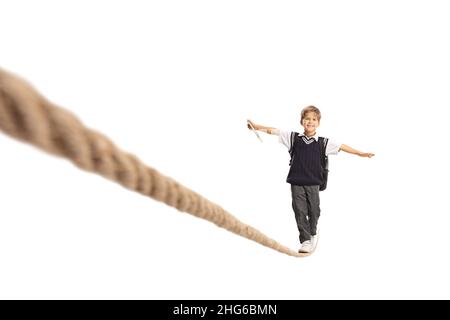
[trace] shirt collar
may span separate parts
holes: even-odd
[[[317,142],[319,138],[319,136],[317,132],[316,132],[317,133],[313,136],[312,137],[312,138],[314,138]],[[311,137],[308,137],[303,133],[299,135],[301,136],[305,136],[307,138],[311,138]]]

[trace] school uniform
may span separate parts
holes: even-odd
[[[292,206],[294,211],[299,233],[300,244],[310,239],[317,234],[317,225],[320,214],[320,206],[319,187],[322,183],[323,179],[323,172],[320,155],[321,147],[319,141],[319,135],[308,137],[300,132],[297,137],[290,131],[279,130],[279,142],[286,146],[289,150],[293,148],[291,152],[292,157],[290,169],[287,178],[287,182],[291,184]],[[339,151],[341,144],[337,143],[332,139],[328,139],[325,151],[325,155],[336,155]],[[292,139],[296,139],[294,144]]]

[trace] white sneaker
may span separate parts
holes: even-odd
[[[301,245],[301,249],[300,247],[299,253],[308,253],[312,252],[314,248],[313,244],[311,240],[306,240],[308,241],[304,241]]]
[[[318,241],[318,235],[315,235],[311,237],[311,240],[313,249],[315,249],[317,245]]]

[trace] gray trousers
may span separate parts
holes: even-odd
[[[291,185],[292,201],[292,206],[295,214],[295,218],[298,226],[300,243],[311,239],[312,236],[316,235],[318,220],[320,216],[320,209],[319,186],[303,186]]]

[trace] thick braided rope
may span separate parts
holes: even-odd
[[[215,204],[169,177],[163,175],[156,170],[143,164],[136,156],[122,151],[110,140],[102,134],[84,126],[78,118],[68,111],[53,104],[43,97],[30,85],[22,79],[10,73],[0,69],[0,130],[13,137],[31,144],[52,154],[68,158],[77,166],[82,169],[100,174],[104,177],[117,182],[127,188],[151,197],[181,211],[209,221],[222,228],[285,254],[300,257],[308,255],[295,252],[273,240],[258,230],[242,222],[219,206]]]

